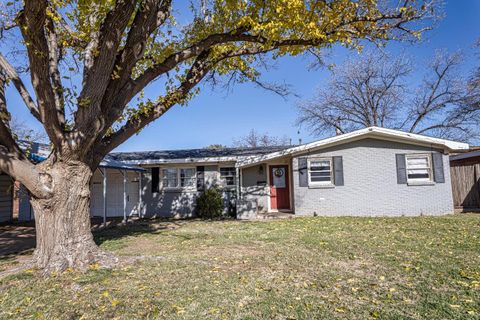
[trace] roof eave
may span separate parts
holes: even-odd
[[[132,160],[123,160],[125,161],[119,160],[119,161],[126,164],[135,165],[146,165],[146,166],[150,165],[173,164],[194,164],[203,163],[207,164],[210,163],[212,164],[230,162],[237,162],[240,157],[210,157],[208,158],[194,158],[172,159],[154,159]]]
[[[469,144],[458,142],[435,138],[389,129],[374,127],[362,129],[349,133],[321,140],[295,147],[261,156],[255,156],[247,158],[237,163],[237,167],[246,167],[278,158],[289,155],[294,156],[330,147],[336,145],[342,144],[371,137],[411,144],[433,147],[447,151],[464,150],[469,148]]]

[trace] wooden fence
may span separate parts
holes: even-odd
[[[456,209],[473,210],[480,210],[480,161],[452,161],[450,165],[452,186],[454,205]]]

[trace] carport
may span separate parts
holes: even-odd
[[[91,213],[91,217],[101,217],[105,226],[107,218],[114,218],[122,217],[125,223],[130,216],[135,215],[141,217],[144,209],[142,197],[142,181],[144,169],[139,167],[125,164],[107,157],[100,164],[98,168],[93,175],[90,188],[91,192],[91,204],[90,209]],[[19,221],[25,221],[34,220],[34,213],[29,201],[29,194],[22,185],[19,195],[20,200],[19,207]]]
[[[126,222],[130,216],[135,215],[141,217],[143,212],[142,189],[142,174],[145,170],[139,167],[130,165],[107,158],[100,163],[99,167],[95,172],[91,184],[91,217],[102,217],[104,225],[108,217],[123,217],[123,221]]]

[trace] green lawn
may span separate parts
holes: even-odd
[[[150,318],[197,319],[278,319],[348,318],[355,319],[377,318],[385,319],[480,319],[480,215],[456,215],[443,217],[394,218],[303,218],[262,222],[217,221],[139,222],[134,225],[105,231],[97,235],[98,242],[104,249],[113,251],[120,256],[137,256],[141,259],[112,270],[102,270],[94,266],[86,273],[66,272],[43,280],[30,270],[0,280],[0,318],[92,319],[111,318],[125,319]]]

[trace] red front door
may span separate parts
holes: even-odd
[[[270,197],[271,209],[275,210],[290,209],[289,181],[288,166],[286,165],[276,165],[274,166],[270,166]]]

